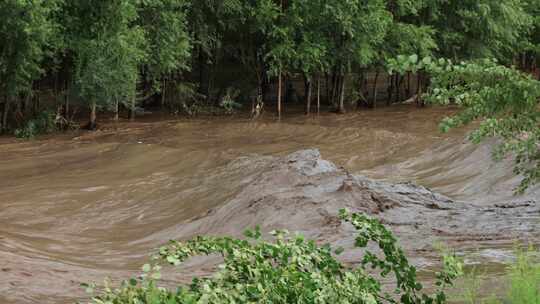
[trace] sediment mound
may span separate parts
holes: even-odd
[[[438,241],[460,249],[500,246],[522,240],[536,243],[540,238],[540,203],[536,201],[498,203],[491,206],[479,206],[454,200],[412,183],[391,184],[349,174],[346,170],[322,159],[318,150],[303,150],[281,158],[269,158],[267,167],[232,199],[224,204],[210,210],[206,213],[176,227],[175,234],[188,238],[197,235],[231,235],[240,236],[245,229],[260,225],[263,230],[284,229],[301,233],[312,239],[348,248],[352,248],[354,233],[349,226],[341,223],[337,216],[339,209],[346,208],[354,212],[364,212],[379,219],[395,232],[405,250],[413,257],[421,255],[421,264],[429,256]],[[358,257],[351,251],[342,258],[353,263]]]

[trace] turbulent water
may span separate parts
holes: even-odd
[[[80,282],[101,281],[105,277],[126,278],[136,273],[156,247],[171,239],[184,238],[199,233],[237,233],[258,221],[266,227],[282,226],[302,231],[323,241],[345,242],[347,231],[333,232],[335,208],[351,205],[355,208],[381,214],[382,219],[390,223],[418,265],[430,266],[429,246],[438,239],[465,251],[477,243],[487,250],[510,246],[516,238],[538,242],[540,217],[538,205],[540,190],[536,187],[523,196],[514,198],[512,190],[520,180],[511,173],[511,161],[492,163],[490,153],[491,143],[476,146],[464,141],[467,130],[457,130],[445,135],[438,133],[437,123],[454,110],[439,108],[418,109],[406,106],[395,107],[340,116],[329,114],[307,118],[296,116],[284,117],[280,123],[269,117],[256,122],[236,117],[108,125],[96,133],[70,134],[26,142],[7,138],[0,139],[0,303],[68,303],[85,296],[79,286]],[[314,177],[291,166],[290,153],[309,148],[320,149],[323,158],[309,153],[301,161],[315,161],[313,168],[327,168],[329,172]],[[194,267],[190,274],[205,273],[210,269]],[[441,193],[407,183],[392,183],[413,181]],[[387,180],[376,182],[358,175]],[[422,233],[407,230],[410,225]],[[498,254],[488,254],[496,260]]]

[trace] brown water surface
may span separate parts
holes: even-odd
[[[271,115],[256,122],[241,117],[186,119],[150,122],[107,124],[98,132],[52,136],[29,142],[0,137],[0,303],[66,303],[83,296],[80,282],[100,281],[107,276],[125,278],[135,274],[153,250],[169,239],[181,238],[178,227],[182,223],[201,216],[231,198],[250,182],[262,166],[261,157],[287,154],[304,148],[319,148],[324,158],[354,173],[392,180],[414,180],[454,198],[481,205],[489,202],[538,198],[539,190],[534,188],[526,197],[514,198],[511,191],[519,180],[512,176],[510,162],[495,164],[490,159],[490,144],[474,146],[464,140],[467,129],[456,130],[448,134],[440,134],[437,127],[439,120],[455,111],[447,108],[418,108],[410,106],[397,106],[383,109],[342,115],[325,114],[318,117],[286,116],[278,123]]]

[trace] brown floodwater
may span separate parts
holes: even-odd
[[[455,130],[448,134],[439,133],[437,126],[442,118],[453,113],[453,109],[433,107],[419,109],[413,106],[402,105],[344,115],[324,114],[317,116],[286,115],[278,122],[270,114],[256,122],[243,117],[216,117],[154,121],[150,118],[134,123],[107,123],[97,132],[84,132],[45,137],[30,142],[5,137],[0,139],[0,303],[68,303],[85,297],[79,283],[101,280],[105,277],[126,278],[136,273],[154,250],[169,239],[183,238],[181,224],[202,216],[231,199],[253,180],[262,168],[264,157],[283,156],[302,149],[318,148],[324,158],[352,173],[392,181],[412,180],[455,199],[482,206],[488,203],[535,200],[540,197],[540,192],[537,187],[521,198],[512,196],[512,190],[520,180],[511,174],[511,161],[491,162],[490,150],[494,143],[473,146],[465,140],[467,129]],[[488,254],[495,259],[497,254]]]

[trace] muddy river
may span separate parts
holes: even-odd
[[[59,135],[28,141],[0,137],[0,303],[71,303],[85,297],[80,282],[101,281],[106,277],[125,278],[135,275],[154,249],[170,239],[179,239],[202,233],[237,233],[259,222],[266,229],[281,227],[302,232],[321,241],[344,245],[351,241],[350,231],[334,221],[337,208],[346,207],[378,216],[398,234],[407,252],[420,268],[430,269],[438,262],[432,246],[437,242],[443,242],[461,252],[472,252],[471,263],[494,264],[506,262],[515,241],[540,243],[540,190],[537,186],[523,196],[515,197],[511,192],[520,180],[512,175],[512,161],[492,162],[490,152],[494,142],[474,146],[465,140],[467,129],[455,130],[448,134],[438,133],[437,122],[454,111],[446,108],[416,108],[412,106],[397,106],[389,108],[341,115],[325,114],[318,117],[285,116],[279,123],[269,115],[256,122],[240,117],[186,119],[107,124],[98,132]],[[190,275],[208,273],[209,267],[195,264],[186,266]],[[354,251],[344,257],[354,263]]]

